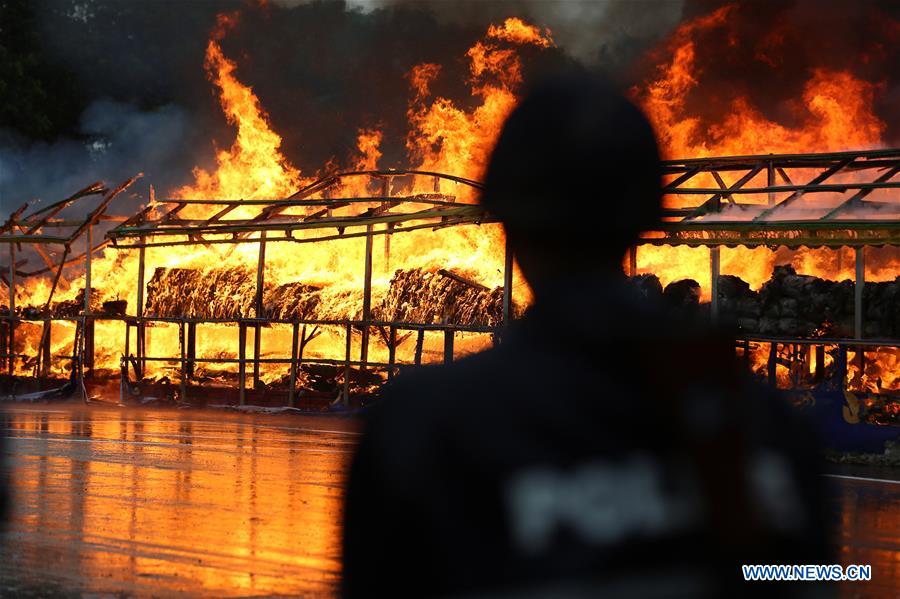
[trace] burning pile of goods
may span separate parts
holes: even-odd
[[[264,293],[264,303],[263,308],[265,317],[269,318],[286,320],[294,318],[307,319],[315,319],[321,300],[322,287],[296,282],[281,285]]]
[[[44,305],[38,306],[28,305],[16,308],[16,313],[21,317],[29,319],[36,319],[48,317],[63,319],[80,317],[83,313],[85,304],[84,297],[84,288],[81,288],[73,299],[63,300],[52,303],[47,310]],[[92,314],[113,315],[125,315],[127,308],[127,300],[115,300],[101,301],[101,295],[98,289],[91,287],[91,310]],[[2,310],[8,313],[8,307],[3,306]]]
[[[501,325],[503,317],[503,287],[497,287],[492,290],[485,286],[455,273],[443,269],[433,272],[417,268],[396,271],[391,281],[389,289],[380,307],[375,311],[376,317],[384,320],[425,323],[446,323],[459,325],[492,327]]]
[[[769,281],[756,293],[745,289],[746,285],[736,277],[730,277],[732,284],[720,285],[723,314],[733,317],[741,328],[747,331],[767,335],[852,337],[854,333],[854,305],[855,283],[848,280],[835,282],[808,275],[798,275],[791,266],[777,266]],[[900,278],[890,282],[866,282],[863,291],[863,334],[870,338],[894,338],[900,335]]]
[[[503,305],[503,288],[499,287],[492,289],[456,273],[443,269],[435,271],[416,268],[396,270],[380,302],[373,302],[372,318],[376,320],[411,322],[431,324],[440,323],[469,326],[498,326],[502,323]],[[256,274],[248,268],[228,268],[199,270],[179,268],[157,268],[147,285],[146,315],[156,317],[189,317],[209,319],[247,318],[255,316]],[[263,317],[274,319],[328,320],[360,317],[361,290],[334,290],[300,282],[292,282],[276,286],[267,284],[263,288]]]
[[[770,279],[757,291],[752,290],[749,284],[735,275],[722,275],[719,280],[719,309],[722,317],[733,322],[745,333],[776,336],[819,337],[852,337],[854,333],[854,305],[855,283],[848,280],[837,282],[797,273],[791,265],[776,266]],[[869,338],[895,338],[900,336],[900,277],[891,282],[866,282],[863,293],[863,309],[864,335]],[[670,283],[663,289],[655,275],[640,275],[631,281],[645,296],[661,298],[672,308],[693,310],[700,308],[700,285],[692,279],[684,279]]]
[[[249,269],[238,267],[199,270],[179,268],[157,268],[147,285],[147,303],[145,313],[150,316],[165,317],[179,317],[183,316],[213,319],[229,319],[253,316],[255,297],[255,276]]]

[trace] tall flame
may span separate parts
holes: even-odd
[[[876,85],[861,79],[849,72],[813,68],[796,109],[798,125],[788,126],[767,118],[746,96],[738,95],[731,100],[727,116],[716,122],[691,111],[688,96],[702,85],[703,74],[697,65],[697,38],[700,33],[732,27],[737,5],[727,5],[711,13],[682,24],[672,35],[663,52],[670,58],[657,65],[657,77],[631,91],[655,126],[664,157],[680,158],[777,153],[823,152],[882,147],[886,126],[873,111]],[[829,278],[852,278],[852,260],[841,259],[841,252],[815,249],[797,253],[782,252],[778,255],[765,248],[721,248],[722,273],[736,274],[758,289],[770,276],[775,263],[789,261],[801,271]],[[702,285],[704,298],[709,299],[710,278],[708,250],[683,247],[659,247],[641,246],[637,252],[638,271],[656,273],[664,283],[692,277]],[[897,265],[874,262],[869,273],[870,280],[893,278]],[[716,181],[709,175],[692,180],[697,187],[717,187]],[[667,197],[668,205],[676,207],[695,201]],[[736,177],[723,173],[722,178],[730,185]],[[763,173],[750,183],[765,184]],[[740,201],[755,201],[751,196]]]
[[[730,102],[728,115],[715,121],[693,111],[688,97],[702,87],[703,75],[697,64],[697,37],[703,32],[730,27],[736,11],[731,5],[679,26],[664,49],[655,76],[632,92],[656,127],[664,155],[679,158],[736,154],[827,151],[881,146],[885,125],[871,109],[878,87],[847,71],[811,70],[792,126],[771,120],[746,97],[737,95]],[[514,17],[492,26],[466,53],[471,97],[465,103],[432,94],[432,83],[442,75],[440,64],[419,63],[407,74],[410,90],[406,144],[409,168],[481,179],[502,123],[514,107],[522,77],[521,47],[543,50],[555,46],[550,33]],[[305,173],[286,158],[281,141],[253,89],[239,79],[237,65],[224,54],[221,42],[237,21],[237,14],[221,15],[207,45],[205,67],[228,123],[236,129],[233,144],[215,153],[215,169],[194,168],[194,182],[169,192],[179,199],[272,199],[288,197],[317,176],[338,169],[336,162]],[[396,268],[453,268],[488,286],[502,285],[504,238],[499,225],[408,232],[392,237],[390,252],[376,252],[373,276],[373,303],[384,292]],[[265,280],[273,285],[297,281],[323,287],[333,317],[357,317],[360,313],[365,241],[353,239],[304,244],[274,243],[267,246]],[[772,253],[769,249],[722,248],[722,271],[739,275],[757,288],[770,276],[775,260],[792,260],[799,270],[826,276],[849,276],[850,260],[841,267],[833,252]],[[259,243],[207,247],[199,245],[149,249],[146,254],[148,275],[157,267],[214,268],[256,266]],[[697,278],[709,298],[708,252],[702,249],[643,247],[637,253],[639,271],[657,273],[664,283],[685,277]],[[94,285],[102,299],[126,298],[135,306],[136,254],[108,250],[93,265]],[[358,130],[356,154],[344,164],[355,171],[380,169],[382,132],[378,127]],[[211,326],[198,333],[198,354],[236,357],[237,333],[229,328]],[[112,323],[98,323],[98,366],[116,369],[125,334]],[[444,193],[469,202],[478,199],[451,182],[418,176],[406,193]],[[175,328],[157,327],[150,330],[149,349],[152,355],[178,355],[180,348]],[[289,335],[275,327],[264,333],[263,351],[284,356],[290,347]],[[20,291],[19,304],[39,303],[49,290],[47,281],[39,281]],[[327,355],[343,341],[326,333],[310,345],[308,355]],[[334,193],[360,197],[371,195],[365,180],[346,179]],[[530,302],[528,288],[517,271],[513,294],[520,303]],[[71,351],[71,329],[63,336],[54,333],[54,352]],[[205,220],[216,213],[193,205],[178,216]],[[895,277],[897,265],[873,265],[869,277]],[[228,217],[251,218],[260,214],[258,207],[247,203]],[[80,287],[62,282],[57,299],[72,299]],[[716,183],[698,178],[696,183],[705,187]],[[775,59],[764,52],[760,59],[771,63]],[[271,376],[277,376],[280,367],[273,367]]]
[[[409,77],[414,94],[408,113],[410,127],[407,143],[412,163],[422,170],[445,172],[477,180],[481,179],[496,138],[504,121],[517,103],[515,91],[522,79],[520,58],[515,48],[501,46],[496,42],[503,41],[546,48],[554,46],[548,30],[543,32],[517,18],[509,18],[500,26],[491,25],[485,38],[469,49],[471,94],[481,100],[481,104],[470,111],[460,107],[451,99],[440,97],[430,100],[430,82],[440,74],[440,65],[422,64],[413,69]]]
[[[218,24],[206,48],[205,66],[209,79],[217,88],[221,106],[228,122],[236,128],[236,137],[231,147],[217,152],[215,170],[210,172],[198,167],[194,168],[195,183],[173,191],[172,197],[188,199],[220,198],[229,199],[246,199],[257,198],[270,199],[286,197],[298,189],[301,183],[301,172],[288,162],[280,150],[282,139],[269,125],[268,118],[251,88],[238,80],[235,75],[236,64],[225,57],[219,42],[236,20],[236,14],[219,15]]]
[[[441,75],[439,65],[419,64],[408,75],[412,95],[408,112],[410,130],[407,140],[410,167],[477,179],[481,176],[500,127],[516,102],[515,91],[522,78],[518,46],[527,45],[545,49],[553,45],[548,31],[543,32],[521,20],[512,18],[494,27],[468,51],[471,94],[478,101],[473,109],[462,108],[449,98],[431,98],[429,84]],[[218,199],[237,200],[286,198],[321,174],[306,177],[282,152],[281,141],[253,89],[239,79],[237,65],[223,53],[221,41],[237,23],[237,13],[220,15],[206,49],[205,68],[226,119],[236,130],[232,145],[216,151],[214,169],[194,168],[194,182],[171,191],[169,197],[176,199]],[[386,290],[392,275],[397,268],[452,268],[492,287],[503,283],[504,245],[502,230],[497,224],[405,233],[391,238],[391,254],[377,252],[373,263],[373,305]],[[322,287],[330,318],[360,317],[365,240],[350,239],[305,244],[269,243],[266,250],[265,282],[274,285],[297,281]],[[146,254],[148,280],[157,267],[198,269],[255,268],[259,243],[232,245],[197,245],[149,248]],[[93,265],[95,292],[104,300],[122,296],[135,306],[136,254],[108,250]],[[204,325],[198,332],[197,356],[237,357],[236,332],[227,326]],[[358,130],[356,155],[350,158],[345,168],[362,171],[379,169],[383,133],[378,127]],[[98,323],[98,367],[116,369],[125,338],[114,323]],[[148,329],[148,352],[152,355],[177,355],[180,349],[177,328],[159,326]],[[307,355],[329,357],[343,354],[343,339],[327,330],[308,347]],[[289,332],[272,326],[263,336],[263,353],[283,355],[291,348]],[[409,193],[443,193],[458,196],[469,189],[442,182],[438,191],[432,177],[417,177]],[[331,194],[361,197],[371,195],[364,178],[347,178]],[[177,213],[179,218],[202,219],[213,217],[220,207],[205,208],[193,203]],[[252,218],[260,214],[259,205],[247,204],[231,211],[227,218]],[[459,340],[456,348],[464,352],[482,348],[487,339]],[[514,292],[518,302],[528,302],[528,289],[517,272]],[[283,367],[263,365],[263,380],[282,376]],[[68,299],[78,292],[77,285],[57,294],[57,299]],[[168,366],[152,363],[147,366],[161,376]],[[339,169],[335,162],[322,166],[325,172]],[[32,291],[48,292],[43,281]],[[370,356],[378,360],[378,347],[372,347]],[[53,351],[66,351],[64,342]],[[472,195],[457,200],[476,201]]]

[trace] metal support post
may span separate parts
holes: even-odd
[[[444,329],[444,364],[449,364],[453,362],[454,355],[454,331],[451,329]]]
[[[710,250],[711,291],[710,315],[713,323],[718,322],[719,316],[719,288],[720,266],[720,248],[714,245]]]
[[[42,356],[39,375],[43,378],[49,377],[52,356],[51,353],[52,323],[49,319],[44,321],[44,330],[42,336],[42,346],[40,349]]]
[[[243,322],[239,322],[239,405],[245,405],[246,397],[246,324]]]
[[[193,321],[187,323],[187,357],[186,372],[188,379],[192,378],[195,374],[196,356],[196,333],[197,323]]]
[[[391,236],[390,232],[393,228],[394,224],[389,222],[386,226],[388,233],[384,235],[384,258],[386,266],[389,268],[391,247]],[[382,197],[386,198],[390,198],[390,181],[387,177],[382,180]],[[387,207],[387,203],[382,203],[382,207]]]
[[[502,300],[503,318],[503,325],[508,326],[512,320],[512,307],[513,263],[513,252],[507,235],[505,246],[505,255],[503,279],[503,296]]]
[[[342,396],[342,402],[344,406],[349,406],[349,391],[351,367],[350,361],[351,357],[351,347],[352,325],[348,322],[346,326],[345,362],[344,380]]]
[[[265,268],[266,232],[262,231],[260,234],[260,241],[258,255],[255,307],[255,316],[257,320],[263,318],[263,311],[264,273]],[[254,328],[254,347],[253,378],[253,389],[257,388],[260,383],[260,362],[261,340],[261,325],[258,321]]]
[[[365,250],[364,279],[364,290],[362,315],[363,325],[360,357],[361,365],[361,370],[365,370],[368,357],[369,327],[369,323],[371,316],[371,296],[372,274],[372,265],[373,225],[367,225],[367,232]]]
[[[137,287],[137,302],[136,313],[137,317],[136,326],[136,348],[138,371],[136,374],[138,380],[142,380],[146,365],[144,358],[146,354],[145,349],[145,327],[143,322],[144,308],[145,266],[145,254],[146,248],[142,246],[145,242],[145,238],[141,236],[140,241],[138,273]]]
[[[182,319],[179,323],[179,335],[180,357],[180,401],[183,402],[186,400],[187,386],[187,366],[186,329],[184,320]]]
[[[864,336],[864,307],[865,271],[865,246],[855,248],[855,277],[854,310],[854,331],[856,339],[862,339]],[[859,357],[858,362],[860,374],[865,373],[865,348],[862,346],[858,346],[856,352]]]
[[[855,284],[854,307],[854,331],[856,339],[862,339],[864,334],[863,327],[863,302],[865,283],[865,247],[857,247],[855,250]]]
[[[767,367],[768,383],[770,387],[775,388],[777,385],[777,343],[773,342],[770,345],[770,349],[768,358]]]
[[[387,376],[389,381],[393,378],[396,359],[397,330],[395,325],[391,325],[389,332],[389,344],[388,351],[389,349],[388,362],[389,366]]]
[[[421,365],[422,354],[424,341],[424,329],[419,329],[417,333],[417,339],[415,349],[414,363],[418,366]]]
[[[9,317],[7,350],[8,358],[8,373],[11,377],[14,373],[15,363],[15,290],[16,283],[15,280],[15,272],[16,252],[15,243],[9,243],[9,257],[10,261],[9,268]]]
[[[299,338],[299,323],[295,321],[292,324],[292,340],[291,357],[289,377],[288,406],[290,407],[294,407],[294,399],[297,373],[297,369]]]

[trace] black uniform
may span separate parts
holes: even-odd
[[[499,347],[454,364],[401,375],[369,417],[347,489],[344,554],[344,584],[347,597],[480,595],[570,597],[591,596],[718,596],[730,591],[809,592],[809,583],[778,588],[768,583],[742,584],[740,564],[822,564],[824,543],[815,442],[778,399],[742,379],[734,361],[734,343],[706,327],[666,313],[629,293],[621,272],[623,253],[641,231],[654,229],[662,215],[660,196],[662,169],[653,131],[645,116],[623,96],[605,84],[586,77],[572,76],[545,83],[528,93],[505,123],[487,170],[481,203],[502,221],[520,267],[534,291],[535,303],[523,319],[511,327]]]
[[[768,594],[810,592],[808,582],[778,588],[769,583],[742,583],[740,564],[825,563],[816,443],[780,399],[740,378],[733,362],[733,343],[705,328],[677,321],[634,297],[620,279],[578,283],[533,307],[496,348],[445,367],[428,368],[399,377],[367,417],[365,433],[352,468],[347,494],[344,552],[345,596],[448,596],[512,591],[527,596],[717,596],[731,588]]]

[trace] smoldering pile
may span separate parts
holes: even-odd
[[[851,280],[831,281],[808,275],[798,274],[791,265],[776,266],[770,279],[757,291],[752,290],[747,282],[734,275],[722,275],[719,279],[719,313],[724,321],[734,323],[743,333],[771,336],[824,337],[846,338],[854,336],[855,284]],[[900,276],[892,282],[866,282],[863,291],[863,334],[869,338],[895,338],[900,336]],[[645,296],[660,299],[673,310],[699,311],[703,307],[700,303],[700,285],[691,278],[672,282],[663,289],[655,275],[641,275],[631,279],[631,283]]]
[[[442,323],[466,326],[498,326],[502,323],[503,305],[503,287],[490,288],[457,272],[442,269],[430,270],[417,268],[396,270],[386,290],[373,290],[372,318],[376,320],[411,322],[430,324]],[[218,319],[249,318],[255,316],[256,290],[255,272],[242,267],[215,269],[157,268],[147,286],[147,303],[145,314],[152,317],[184,317]],[[278,285],[264,284],[262,297],[263,317],[280,320],[300,319],[317,320],[359,319],[361,315],[362,290],[329,288],[300,282],[291,282]]]

